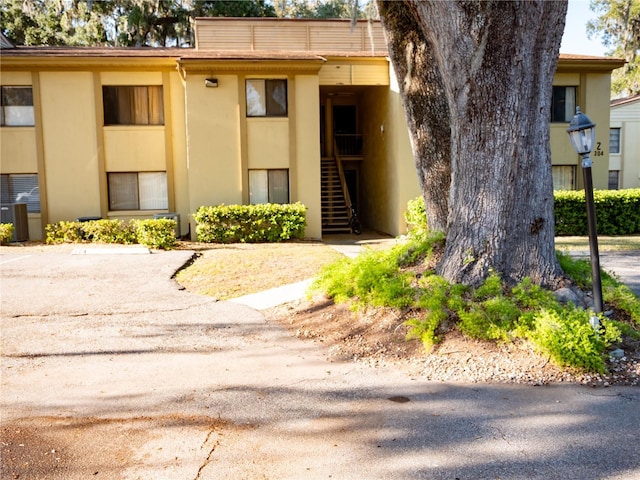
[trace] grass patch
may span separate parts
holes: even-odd
[[[341,254],[330,247],[319,242],[292,242],[285,243],[208,245],[206,249],[201,251],[202,256],[195,263],[178,273],[176,280],[188,290],[225,300],[262,291],[314,277],[323,266],[342,258]]]
[[[598,246],[600,252],[640,250],[640,236],[635,235],[629,236],[598,236]],[[556,248],[560,250],[589,250],[589,240],[587,236],[564,236],[555,238]]]

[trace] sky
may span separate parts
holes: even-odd
[[[589,9],[589,0],[569,0],[565,30],[562,41],[560,51],[561,53],[576,54],[599,56],[604,56],[607,49],[601,44],[599,39],[594,38],[589,40],[586,33],[586,23],[597,16]]]

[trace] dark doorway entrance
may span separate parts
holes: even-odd
[[[356,105],[333,105],[333,130],[334,135],[347,134],[357,134],[357,126]]]

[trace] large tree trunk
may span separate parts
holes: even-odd
[[[441,76],[433,55],[434,49],[429,43],[411,11],[402,2],[378,2],[379,11],[405,111],[417,172],[424,200],[428,225],[431,230],[446,231],[448,212],[448,203],[451,171],[450,167],[451,143],[450,138],[451,132],[448,105]]]
[[[549,286],[555,284],[562,273],[555,257],[552,177],[549,141],[549,115],[553,81],[568,2],[535,0],[521,1],[429,1],[405,0],[402,4],[413,17],[433,51],[448,103],[451,132],[451,179],[445,251],[437,272],[450,281],[477,285],[493,270],[501,274],[506,281],[514,282],[529,276],[535,283]],[[423,126],[417,125],[410,136],[420,138],[424,133]],[[390,54],[395,67],[397,55]],[[411,96],[405,96],[405,102],[412,102]]]

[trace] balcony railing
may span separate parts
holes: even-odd
[[[337,152],[341,157],[362,156],[363,154],[363,135],[359,134],[335,134],[335,142],[338,152]]]

